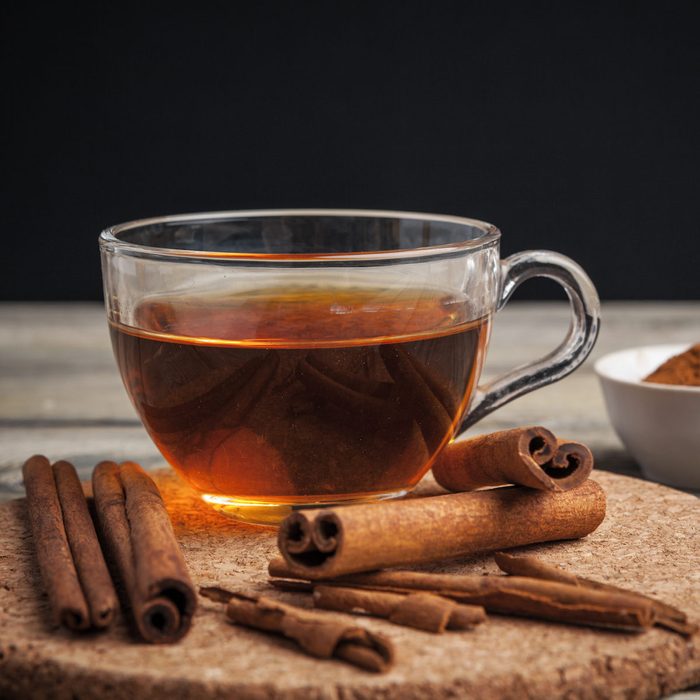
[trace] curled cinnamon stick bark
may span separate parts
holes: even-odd
[[[458,604],[452,600],[429,593],[416,593],[405,595],[382,591],[366,590],[337,586],[319,585],[314,587],[313,592],[314,605],[320,608],[345,612],[364,612],[371,615],[388,619],[392,623],[435,633],[443,633],[445,629],[456,630],[470,629],[486,620],[485,610],[480,606]]]
[[[557,440],[553,433],[542,427],[519,428],[483,435],[450,444],[441,453],[433,466],[433,474],[438,483],[449,490],[462,491],[488,486],[512,483],[532,488],[559,491],[569,490],[583,483],[589,476],[593,467],[593,456],[589,449],[581,443]]]
[[[585,445],[580,442],[557,440],[557,449],[551,461],[543,465],[543,470],[552,479],[555,486],[562,490],[570,489],[581,483],[589,477],[594,465],[594,459],[591,450]]]
[[[570,584],[575,586],[580,584],[577,576],[566,571],[557,566],[552,565],[531,556],[514,556],[504,552],[494,552],[494,558],[495,562],[500,569],[507,574],[528,577],[536,578]]]
[[[296,642],[305,653],[318,658],[338,658],[370,671],[385,672],[393,664],[394,650],[389,639],[357,626],[350,625],[331,616],[285,604],[264,596],[250,596],[214,587],[200,589],[200,594],[215,601],[226,603],[226,615],[233,622],[256,629],[281,635]]]
[[[567,492],[547,492],[515,487],[330,509],[295,511],[282,522],[278,535],[278,546],[289,567],[304,579],[319,579],[387,567],[428,562],[545,541],[581,538],[596,529],[605,516],[605,496],[601,487],[592,480]]]
[[[100,462],[93,472],[93,488],[96,512],[105,546],[123,584],[138,632],[145,641],[156,643],[172,643],[183,637],[189,629],[196,605],[195,591],[160,494],[154,482],[136,463],[127,462],[119,466],[113,462]]]
[[[502,431],[455,442],[445,447],[432,467],[433,474],[438,483],[449,490],[464,491],[490,485],[513,483],[534,488],[542,488],[543,477],[546,483],[548,478],[541,467],[553,458],[556,448],[556,437],[546,428],[535,426]]]
[[[584,587],[600,591],[606,591],[633,596],[649,602],[653,608],[655,624],[679,633],[685,636],[690,636],[697,630],[697,626],[689,623],[684,612],[674,607],[648,596],[616,586],[587,579],[565,571],[559,567],[549,564],[531,556],[515,556],[502,552],[496,552],[494,556],[496,563],[501,570],[510,575],[523,576],[552,581],[564,582],[571,585]]]
[[[22,468],[26,488],[29,517],[39,568],[48,597],[54,623],[75,631],[90,629],[103,629],[109,627],[114,619],[118,605],[115,591],[101,550],[83,491],[74,466],[67,462],[60,461],[51,466],[46,456],[36,455],[26,461]]]
[[[569,584],[517,576],[492,576],[437,574],[409,571],[378,571],[351,575],[325,580],[324,584],[400,593],[425,591],[463,603],[482,606],[489,612],[530,617],[571,624],[605,627],[636,632],[645,630],[654,623],[655,615],[651,602],[625,592],[595,590]],[[298,576],[280,558],[269,564],[270,575],[290,578]]]

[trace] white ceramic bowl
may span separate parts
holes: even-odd
[[[692,490],[700,490],[700,388],[642,382],[643,378],[669,358],[688,349],[689,345],[656,345],[623,350],[604,356],[595,363],[595,370],[600,380],[611,423],[628,450],[640,466],[644,475],[650,479]]]

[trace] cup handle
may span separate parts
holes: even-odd
[[[517,287],[525,281],[534,277],[543,277],[553,279],[565,289],[571,305],[572,321],[566,338],[554,351],[537,361],[520,366],[484,385],[477,388],[468,411],[456,432],[462,432],[488,414],[514,399],[533,390],[560,380],[576,369],[587,357],[595,344],[600,324],[600,302],[592,281],[578,264],[566,256],[547,250],[520,251],[501,262],[500,293],[496,309],[500,310],[507,302]]]

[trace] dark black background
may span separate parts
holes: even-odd
[[[96,299],[101,293],[96,237],[103,226],[138,217],[194,211],[270,207],[372,207],[460,214],[491,221],[503,229],[503,254],[526,248],[553,248],[574,257],[589,271],[604,298],[699,298],[700,43],[698,2],[285,2],[163,4],[158,10],[118,3],[69,9],[62,2],[42,11],[32,3],[2,5],[3,102],[0,297],[7,299]],[[526,284],[521,296],[548,296],[554,288]]]

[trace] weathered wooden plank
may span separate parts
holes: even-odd
[[[15,493],[20,486],[16,470],[29,453],[38,452],[74,460],[84,470],[103,457],[132,458],[151,465],[163,462],[143,430],[121,384],[110,346],[104,312],[100,304],[46,303],[0,303],[0,499]],[[473,428],[472,434],[525,424],[545,424],[558,433],[585,441],[593,447],[600,465],[627,473],[639,473],[610,427],[592,365],[595,358],[614,349],[653,343],[697,342],[700,338],[700,303],[621,302],[604,305],[602,333],[591,358],[578,371],[561,382],[528,395],[508,405]],[[484,375],[486,379],[548,352],[565,336],[570,311],[565,303],[513,303],[497,315]]]

